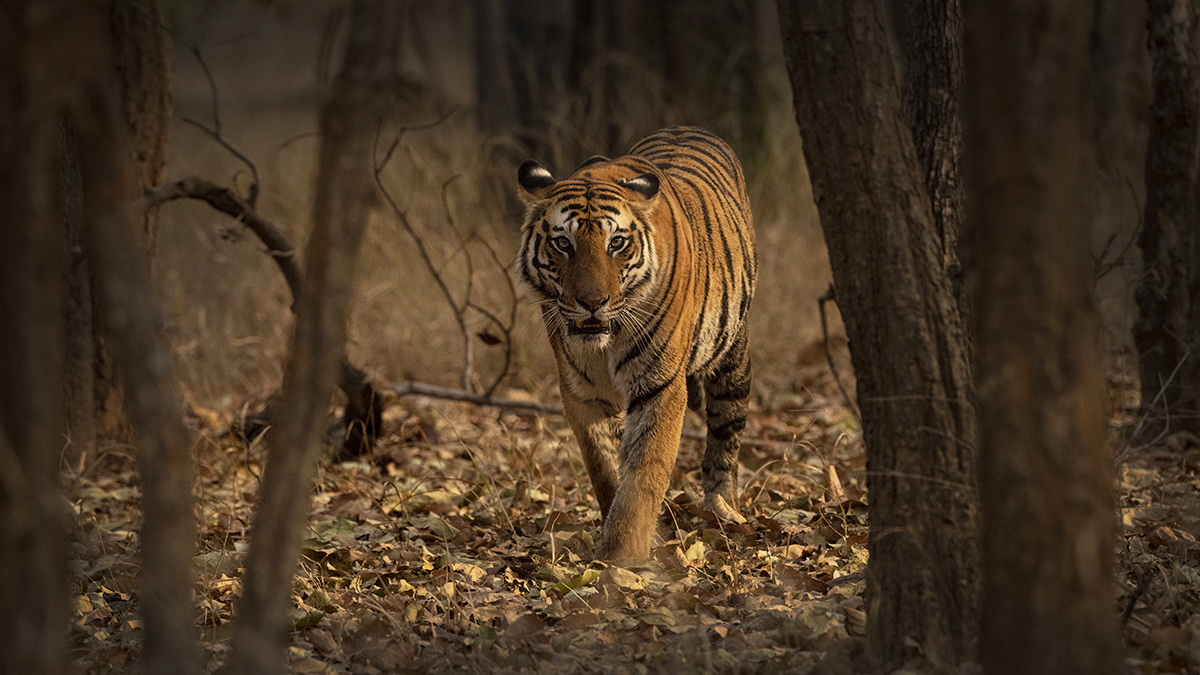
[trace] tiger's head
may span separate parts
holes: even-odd
[[[517,171],[520,196],[527,208],[517,269],[520,282],[542,300],[544,314],[557,328],[561,338],[598,348],[606,348],[613,336],[638,327],[649,312],[640,306],[655,286],[658,265],[652,223],[661,201],[659,176],[649,162],[627,158],[615,161],[594,157],[584,162],[568,179],[556,181],[549,171],[533,160],[526,160]]]

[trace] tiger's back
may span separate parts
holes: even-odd
[[[746,320],[756,281],[753,226],[741,168],[732,150],[713,134],[696,128],[674,127],[653,133],[619,159],[592,157],[561,182],[531,159],[520,167],[518,181],[527,210],[517,271],[521,282],[541,299],[546,330],[557,361],[565,414],[578,440],[604,518],[603,533],[595,554],[604,560],[647,557],[656,517],[673,468],[686,407],[706,405],[709,438],[701,466],[706,508],[729,520],[743,520],[735,508],[737,457],[750,389],[749,341]]]
[[[689,358],[689,374],[702,375],[711,371],[714,362],[729,349],[733,336],[744,322],[755,290],[757,274],[753,220],[740,163],[730,147],[715,134],[695,127],[670,127],[651,134],[633,147],[629,154],[647,158],[669,177],[695,236],[698,277],[699,314]]]

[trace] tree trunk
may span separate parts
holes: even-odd
[[[1154,89],[1145,174],[1147,190],[1144,224],[1139,241],[1143,255],[1143,275],[1136,297],[1140,313],[1133,332],[1139,355],[1144,439],[1175,429],[1199,430],[1200,420],[1197,404],[1200,399],[1200,299],[1195,282],[1200,274],[1196,232],[1200,215],[1197,200],[1198,153],[1200,146],[1200,74],[1198,70],[1196,39],[1198,21],[1196,4],[1188,0],[1150,0],[1149,27]]]
[[[967,338],[950,282],[944,271],[943,248],[925,186],[925,176],[904,117],[881,5],[869,0],[779,1],[778,6],[797,117],[850,345],[863,421],[871,512],[868,605],[872,608],[868,637],[879,667],[887,672],[901,665],[914,644],[934,663],[959,663],[974,656],[978,620],[977,519],[974,451],[976,432]]]
[[[81,232],[83,209],[78,150],[71,125],[64,126],[59,172],[62,209],[61,220],[67,232],[68,283],[64,317],[66,339],[69,347],[64,365],[69,443],[66,455],[70,462],[95,454],[96,442],[128,442],[131,430],[124,390],[117,373],[113,350],[101,317],[105,313],[90,269],[89,250],[83,244]],[[172,106],[171,89],[172,71],[170,41],[161,0],[106,0],[105,40],[111,40],[111,54],[107,57],[117,72],[127,153],[131,157],[134,174],[126,200],[131,203],[146,189],[158,184],[164,176]],[[159,210],[151,208],[141,215],[139,245],[147,251],[153,264]]]
[[[64,241],[54,219],[56,125],[46,113],[62,103],[61,74],[52,68],[53,57],[35,63],[28,58],[36,42],[38,53],[68,58],[71,46],[55,28],[59,21],[69,24],[69,14],[60,3],[27,0],[0,2],[0,150],[0,343],[0,552],[0,595],[6,603],[0,614],[0,674],[61,674],[66,668],[67,572],[64,547],[66,520],[58,485],[57,464],[62,442],[62,389],[58,376],[62,358],[61,315]]]
[[[542,134],[547,114],[561,92],[565,71],[573,50],[566,18],[569,6],[556,0],[473,0],[474,42],[478,111],[481,128],[491,132],[513,133],[532,148],[546,148],[547,140]]]
[[[129,148],[133,158],[134,180],[130,188],[131,199],[136,200],[144,191],[161,183],[165,174],[170,127],[173,109],[172,87],[173,73],[171,37],[166,28],[166,16],[161,0],[110,0],[111,31],[113,43],[113,61],[119,82]],[[155,257],[159,212],[156,207],[139,214],[142,233],[141,240],[153,263]]]
[[[283,673],[286,667],[284,647],[293,577],[305,523],[311,507],[310,495],[324,421],[344,345],[355,260],[367,218],[372,191],[372,151],[386,102],[388,82],[395,76],[397,35],[400,24],[398,5],[390,0],[355,0],[342,70],[335,80],[321,117],[321,146],[316,183],[313,232],[306,253],[304,293],[299,297],[292,351],[286,370],[278,420],[268,431],[269,458],[254,522],[242,597],[239,602],[229,672],[250,675]]]
[[[974,302],[981,445],[980,483],[984,524],[984,616],[980,653],[987,673],[1099,674],[1124,672],[1112,592],[1115,525],[1111,462],[1105,435],[1104,363],[1100,353],[1089,238],[1089,209],[1094,135],[1089,80],[1090,0],[1014,0],[967,4],[967,44],[968,202],[977,282]]]
[[[905,20],[907,53],[903,101],[908,126],[911,130],[931,205],[934,227],[941,245],[942,268],[949,278],[961,311],[966,309],[963,275],[958,253],[963,192],[959,174],[959,156],[962,144],[961,112],[962,68],[962,15],[959,0],[910,0]]]
[[[1147,141],[1151,104],[1151,66],[1147,23],[1148,3],[1123,0],[1094,0],[1094,18],[1090,51],[1093,77],[1093,105],[1096,117],[1096,167],[1093,173],[1092,201],[1093,205],[1092,243],[1096,261],[1096,292],[1101,323],[1102,346],[1111,351],[1132,347],[1132,367],[1137,368],[1137,348],[1131,338],[1138,311],[1134,293],[1142,282],[1142,259],[1135,244],[1145,222]]]
[[[172,356],[161,330],[163,318],[151,291],[150,268],[142,243],[147,237],[133,205],[137,182],[134,157],[130,156],[130,131],[122,100],[118,69],[99,66],[91,76],[79,83],[80,94],[67,115],[78,146],[83,200],[84,244],[92,264],[96,305],[106,312],[101,316],[128,399],[127,404],[136,438],[142,489],[141,570],[139,577],[139,609],[145,621],[145,664],[148,673],[202,673],[196,641],[196,611],[192,598],[195,527],[192,494],[191,438],[184,426],[182,401],[172,374]],[[94,11],[92,43],[108,47],[101,11]],[[103,64],[106,53],[80,53],[79,58]],[[97,4],[83,1],[81,11]]]

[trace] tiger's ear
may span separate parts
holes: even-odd
[[[628,189],[640,195],[647,200],[651,200],[658,194],[659,188],[659,179],[654,173],[645,173],[638,176],[620,181],[619,184]]]
[[[551,173],[535,160],[529,159],[520,165],[517,177],[522,201],[529,204],[544,198],[545,191],[557,182]]]

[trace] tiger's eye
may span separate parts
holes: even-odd
[[[565,254],[569,254],[572,246],[569,237],[563,236],[557,236],[552,241],[553,245],[560,251]]]
[[[621,236],[614,236],[609,241],[609,250],[613,253],[618,253],[626,248],[629,241],[627,237]]]

